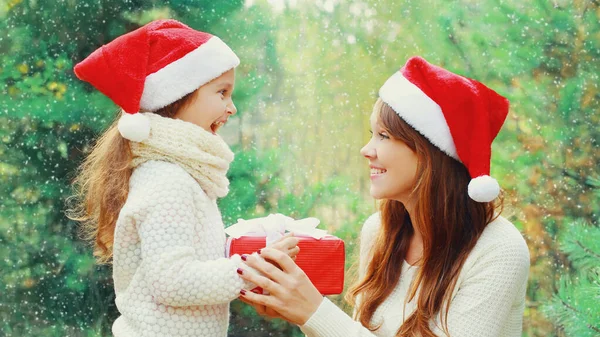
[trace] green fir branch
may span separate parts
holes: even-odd
[[[559,238],[560,248],[568,257],[574,267],[571,274],[561,277],[557,292],[552,299],[542,307],[542,312],[558,326],[562,327],[568,336],[587,337],[599,336],[600,330],[600,228],[590,226],[581,220],[571,222],[569,229]]]

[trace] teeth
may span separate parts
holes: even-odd
[[[212,128],[214,132],[215,131],[219,128],[225,123],[221,121],[217,121],[219,122],[215,122],[212,124]]]
[[[371,172],[372,175],[378,174],[382,174],[388,171],[384,169],[373,169],[372,167]]]

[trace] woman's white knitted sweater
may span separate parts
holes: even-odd
[[[144,151],[132,146],[134,157],[151,156],[151,160],[144,161],[135,168],[130,179],[128,198],[119,215],[115,231],[113,254],[113,274],[116,297],[116,304],[121,315],[113,324],[113,334],[117,337],[177,337],[181,336],[226,337],[229,319],[229,302],[238,297],[242,288],[253,288],[242,280],[236,272],[237,268],[243,264],[239,255],[226,259],[224,226],[216,202],[216,196],[210,197],[201,186],[203,178],[200,171],[191,173],[187,171],[207,164],[202,162],[186,166],[176,164],[181,158],[166,158],[171,162],[156,160],[158,151]],[[170,142],[158,142],[154,147],[170,146],[174,136],[178,147],[198,147],[198,142],[221,142],[221,138],[213,138],[195,126],[185,124],[181,121],[159,119],[154,115],[152,128],[155,138],[171,127]],[[170,154],[178,153],[165,148]]]
[[[530,261],[528,248],[520,232],[505,218],[499,217],[487,226],[464,264],[452,297],[448,317],[448,328],[451,337],[520,337],[522,333],[522,320]],[[400,280],[390,295],[377,309],[371,322],[375,325],[382,324],[379,329],[372,332],[350,317],[326,298],[317,310],[301,329],[309,337],[392,337],[415,309],[416,298],[405,305],[411,283],[418,268],[404,262]],[[361,234],[361,257],[359,273],[362,277],[370,259],[369,252],[380,225],[380,216],[377,212],[366,221]],[[429,325],[437,336],[446,336],[439,327],[439,317]]]

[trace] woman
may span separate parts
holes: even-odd
[[[264,273],[266,277],[242,272],[243,278],[268,290],[270,295],[257,294],[243,290],[240,298],[256,307],[261,314],[285,319],[300,326],[308,336],[330,337],[369,336],[521,336],[522,322],[529,265],[529,253],[525,242],[517,229],[501,215],[502,205],[498,183],[489,176],[491,145],[508,114],[508,101],[479,82],[465,78],[430,64],[419,56],[408,60],[404,67],[390,78],[381,89],[371,117],[372,137],[361,152],[369,161],[371,169],[371,195],[380,201],[380,211],[369,218],[362,228],[358,283],[349,290],[348,298],[355,305],[354,320],[319,294],[302,271],[289,257],[271,249],[262,249],[260,256],[277,264],[282,270],[254,256],[244,257],[248,265]]]

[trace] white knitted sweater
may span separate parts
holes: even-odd
[[[448,328],[451,337],[520,337],[522,333],[522,320],[530,261],[528,248],[519,231],[506,218],[500,217],[487,226],[462,268],[452,299],[448,316]],[[301,329],[309,337],[392,337],[415,309],[416,299],[403,306],[417,268],[404,262],[400,279],[390,296],[377,308],[371,323],[382,325],[378,330],[371,332],[350,317],[326,298],[317,310]],[[369,260],[369,251],[380,225],[380,216],[377,212],[365,222],[361,235],[361,251],[359,275],[363,275]],[[446,336],[441,329],[436,328],[440,321],[439,317],[429,325],[437,336]]]
[[[240,257],[225,258],[225,239],[224,226],[215,200],[209,198],[194,178],[177,164],[152,160],[138,166],[131,175],[128,199],[120,213],[115,232],[115,243],[113,253],[113,273],[116,296],[116,304],[121,315],[113,324],[113,334],[117,337],[157,336],[166,337],[184,336],[223,337],[227,335],[229,316],[229,302],[238,297],[241,288],[248,287],[235,271],[242,263]]]

